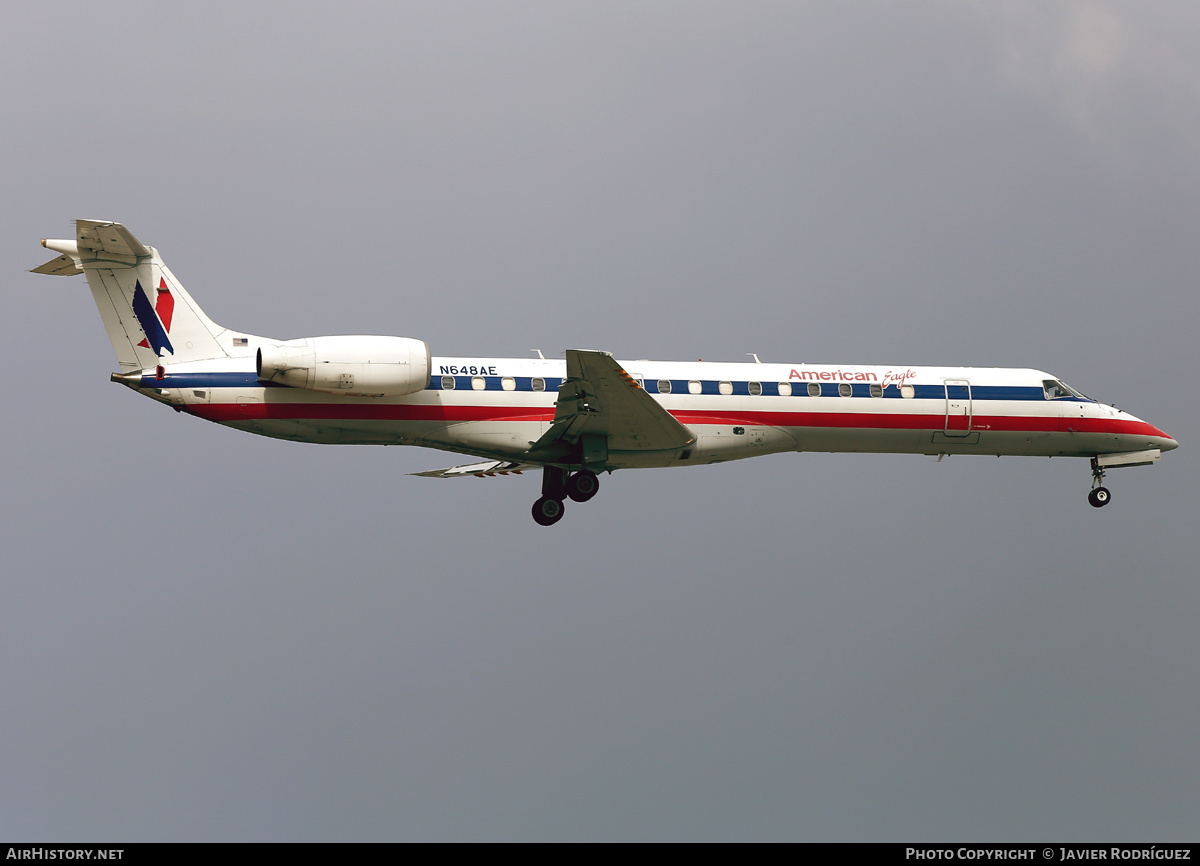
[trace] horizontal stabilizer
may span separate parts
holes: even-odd
[[[32,273],[47,275],[63,275],[68,276],[82,274],[82,269],[72,257],[64,254],[30,271]]]
[[[78,246],[82,249],[88,249],[113,254],[142,257],[151,255],[150,251],[133,236],[122,224],[116,222],[76,219]]]
[[[416,476],[442,478],[473,477],[488,477],[496,475],[521,474],[523,470],[542,468],[537,464],[520,463],[509,461],[487,461],[481,463],[462,465],[445,469],[413,473],[408,474]]]

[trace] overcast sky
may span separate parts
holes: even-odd
[[[1007,2],[567,3],[9,3],[0,35],[0,261],[4,264],[0,676],[0,839],[45,841],[240,840],[1196,840],[1200,810],[1200,575],[1197,526],[1200,221],[1200,4]],[[302,445],[259,438],[182,416],[107,381],[117,364],[84,281],[26,274],[49,257],[39,238],[70,236],[76,217],[117,220],[154,247],[213,319],[275,338],[385,332],[426,339],[435,355],[527,356],[589,346],[632,358],[1002,366],[1037,367],[1157,425],[1182,443],[1157,466],[1111,472],[1112,505],[1091,509],[1086,460],[791,454],[704,468],[618,472],[551,530],[530,520],[537,476],[439,481],[405,475],[465,461],[426,449]]]

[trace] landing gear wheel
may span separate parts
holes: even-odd
[[[1098,508],[1108,504],[1111,498],[1109,490],[1102,486],[1094,489],[1088,494],[1088,500],[1091,505]]]
[[[532,510],[532,516],[539,525],[546,526],[552,525],[561,519],[565,510],[563,502],[559,499],[543,496],[534,503]]]
[[[567,494],[573,501],[583,503],[594,497],[598,491],[599,481],[596,473],[589,470],[582,470],[569,477],[566,486]]]

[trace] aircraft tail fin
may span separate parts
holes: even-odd
[[[123,372],[152,368],[164,362],[175,363],[224,357],[230,354],[220,338],[226,330],[209,319],[165,265],[156,250],[141,243],[122,225],[115,222],[77,219],[75,240],[43,240],[42,245],[63,255],[31,271],[35,273],[66,276],[84,273]]]

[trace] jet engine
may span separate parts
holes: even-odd
[[[431,355],[426,342],[404,337],[352,335],[305,338],[261,347],[257,352],[256,369],[260,380],[318,392],[350,396],[401,396],[414,393],[427,387],[431,373]]]

